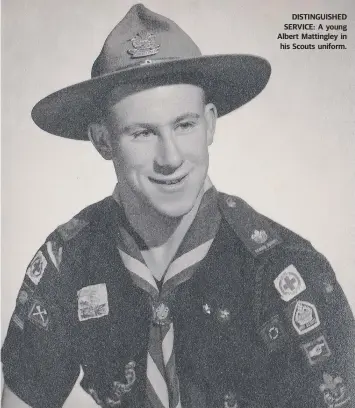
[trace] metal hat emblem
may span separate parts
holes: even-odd
[[[158,53],[160,46],[156,41],[156,35],[148,32],[141,32],[131,39],[133,48],[127,51],[131,56],[131,58],[139,58],[154,55]]]

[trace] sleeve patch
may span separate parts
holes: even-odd
[[[48,313],[44,306],[42,305],[40,301],[36,300],[35,299],[30,310],[28,317],[30,321],[39,327],[43,329],[48,329],[49,322],[49,318]]]
[[[26,274],[32,282],[36,285],[39,283],[42,277],[47,266],[47,261],[45,257],[42,252],[43,251],[38,251],[33,259],[30,264],[26,271]]]
[[[322,335],[306,343],[300,345],[308,361],[309,365],[313,366],[317,364],[327,360],[332,354],[329,347],[324,335]]]
[[[59,270],[60,265],[62,260],[62,255],[63,249],[57,242],[53,241],[48,241],[46,244],[48,254],[50,259],[57,270]]]
[[[305,283],[302,277],[294,265],[290,265],[282,271],[277,277],[274,281],[274,286],[281,296],[281,299],[287,302],[291,300],[301,293],[306,289]]]
[[[320,386],[319,388],[323,395],[324,401],[327,407],[332,408],[337,408],[343,406],[349,402],[350,402],[350,399],[347,388],[343,380],[340,376],[333,376],[327,373],[323,373],[323,378],[324,382]]]

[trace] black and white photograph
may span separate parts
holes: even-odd
[[[2,408],[355,408],[355,68],[355,3],[351,0],[268,0],[146,0],[143,4],[130,0],[2,0],[2,101],[1,398]]]

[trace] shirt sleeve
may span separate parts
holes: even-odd
[[[330,264],[323,256],[315,252],[303,253],[302,259],[296,267],[300,271],[310,271],[304,275],[305,283],[305,289],[300,295],[290,302],[286,308],[286,318],[290,323],[290,337],[293,350],[290,355],[289,371],[295,370],[299,374],[293,377],[294,381],[289,386],[289,393],[292,397],[287,404],[288,408],[314,407],[335,408],[339,407],[350,408],[355,406],[355,329],[354,318],[349,304]]]
[[[76,358],[74,335],[74,329],[70,299],[67,292],[61,282],[60,262],[62,255],[62,248],[56,240],[47,240],[34,257],[28,267],[16,300],[16,304],[2,349],[2,356],[4,379],[6,384],[16,395],[33,408],[50,408],[62,407],[73,387],[80,371],[80,365]]]

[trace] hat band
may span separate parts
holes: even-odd
[[[165,62],[174,60],[178,60],[182,58],[179,57],[163,57],[165,58],[161,58],[157,59],[158,58],[150,59],[146,59],[143,61],[136,61],[126,66],[118,68],[118,69],[111,70],[104,72],[98,72],[97,74],[93,75],[92,74],[92,78],[98,77],[104,75],[110,74],[114,72],[120,72],[130,68],[147,65]]]

